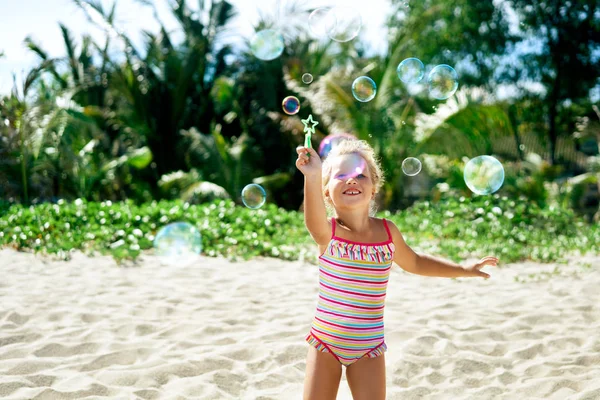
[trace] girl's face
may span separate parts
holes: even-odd
[[[368,210],[371,201],[375,194],[375,187],[371,178],[371,173],[365,160],[358,154],[347,154],[336,157],[332,162],[331,167],[331,175],[325,191],[325,196],[330,198],[335,209],[359,209],[363,207]]]

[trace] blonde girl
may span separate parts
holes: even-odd
[[[365,141],[347,140],[332,150],[323,163],[314,149],[301,146],[297,148],[298,157],[295,165],[304,175],[304,211],[306,227],[319,248],[319,293],[316,312],[306,340],[310,345],[307,357],[304,390],[304,400],[335,400],[342,373],[342,366],[346,366],[346,376],[354,400],[384,400],[386,396],[385,352],[387,348],[384,338],[383,311],[389,275],[393,262],[410,273],[428,276],[449,277],[490,277],[479,269],[487,265],[497,266],[497,257],[485,257],[472,266],[465,267],[427,255],[415,253],[405,242],[401,233],[393,222],[374,217],[372,203],[384,180],[383,173],[371,147]],[[328,219],[326,205],[333,211],[333,218]]]

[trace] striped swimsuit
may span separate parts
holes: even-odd
[[[379,243],[359,243],[340,238],[335,236],[336,220],[332,218],[332,237],[325,251],[319,258],[319,294],[316,312],[310,332],[306,337],[307,342],[321,352],[329,352],[343,365],[348,366],[365,356],[372,358],[383,354],[387,349],[384,339],[384,325],[383,321],[384,305],[388,280],[394,253],[394,246],[389,228],[384,218],[383,222],[388,235],[388,241]]]

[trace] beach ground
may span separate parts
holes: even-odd
[[[4,248],[0,253],[0,398],[17,399],[301,399],[307,346],[304,340],[314,314],[318,291],[318,266],[269,258],[235,263],[225,259],[201,257],[192,266],[162,266],[158,258],[147,254],[135,266],[117,266],[110,256],[89,257],[76,252],[70,261],[57,261]],[[388,399],[587,399],[600,399],[600,255],[572,256],[566,264],[517,263],[484,268],[493,277],[487,281],[479,278],[446,279],[411,275],[394,265],[389,282],[385,314],[387,385]],[[343,374],[337,399],[352,399]]]

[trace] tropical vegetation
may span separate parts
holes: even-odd
[[[112,249],[119,258],[133,258],[146,248],[159,225],[183,217],[204,227],[205,251],[211,255],[272,255],[293,259],[301,256],[298,249],[309,242],[296,213],[302,202],[302,175],[294,168],[295,147],[303,143],[302,119],[311,114],[319,121],[313,146],[329,134],[346,132],[371,143],[381,159],[387,180],[377,201],[380,210],[400,211],[392,215],[415,236],[442,235],[445,239],[439,251],[458,256],[449,246],[460,245],[461,251],[485,248],[495,251],[499,237],[512,238],[516,250],[506,257],[545,259],[558,258],[560,244],[569,249],[594,249],[590,241],[598,242],[600,190],[600,73],[600,3],[582,0],[560,0],[487,2],[432,0],[413,2],[394,0],[382,37],[386,50],[376,54],[360,39],[345,43],[315,39],[305,26],[312,9],[299,2],[283,2],[276,15],[264,14],[254,29],[282,29],[286,43],[283,55],[271,61],[258,60],[244,43],[233,41],[236,9],[229,1],[169,1],[177,29],[165,27],[153,1],[138,1],[155,12],[157,30],[145,33],[141,46],[117,25],[116,1],[108,8],[96,0],[73,0],[90,21],[104,30],[105,40],[97,41],[90,36],[75,37],[67,25],[58,24],[65,52],[55,58],[31,37],[23,43],[39,61],[9,93],[0,97],[0,244],[55,253],[74,248]],[[459,90],[449,100],[441,101],[430,98],[422,86],[404,86],[397,76],[396,66],[407,57],[421,58],[428,70],[437,64],[451,64],[460,74]],[[475,196],[466,186],[461,172],[467,159],[483,154],[493,155],[503,163],[507,177],[497,196]],[[255,181],[268,191],[268,206],[258,211],[239,208],[242,187]],[[379,88],[374,101],[358,103],[349,91],[353,80],[362,74],[371,77]],[[416,177],[405,176],[399,164],[410,155],[423,161],[423,171]],[[291,116],[281,112],[281,100],[290,94],[301,98],[301,113]],[[502,210],[502,222],[473,223],[494,214],[494,206]],[[558,245],[541,250],[555,231]],[[283,223],[289,236],[280,239],[274,232]],[[303,73],[311,73],[315,80],[309,86],[301,81]],[[543,229],[544,235],[529,233],[527,225]],[[541,247],[529,252],[518,243]]]

